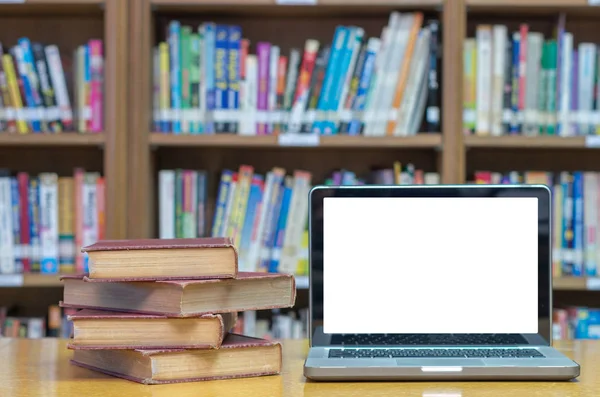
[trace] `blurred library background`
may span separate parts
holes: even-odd
[[[301,338],[307,336],[308,276],[307,193],[313,185],[414,184],[546,184],[553,190],[554,339],[600,339],[600,52],[596,26],[600,18],[600,2],[583,0],[27,0],[0,2],[0,335],[30,338],[70,336],[69,311],[58,306],[63,293],[59,275],[86,272],[86,261],[79,248],[101,239],[231,236],[239,250],[240,270],[294,273],[299,294],[295,307],[288,310],[244,313],[236,326],[242,334],[271,338]]]

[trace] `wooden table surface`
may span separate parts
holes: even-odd
[[[133,397],[137,396],[162,397],[221,396],[225,397],[300,396],[334,397],[339,396],[365,396],[480,397],[494,396],[511,397],[600,397],[600,341],[557,342],[556,346],[583,366],[580,377],[574,382],[447,382],[441,383],[413,382],[325,383],[307,382],[303,375],[302,368],[307,349],[307,341],[283,341],[283,375],[257,378],[146,386],[83,369],[69,364],[72,352],[65,348],[65,340],[53,339],[32,340],[0,338],[0,397],[44,397],[48,396],[91,397]]]

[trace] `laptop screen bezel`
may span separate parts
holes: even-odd
[[[538,334],[534,335],[522,334],[529,340],[543,340],[545,344],[551,344],[552,276],[551,253],[552,226],[551,193],[548,187],[543,185],[453,185],[416,186],[317,186],[312,189],[309,195],[309,304],[310,308],[309,321],[309,335],[311,346],[315,345],[326,344],[327,336],[322,331],[323,291],[323,202],[326,197],[413,197],[433,198],[480,197],[529,197],[538,198]],[[368,313],[357,313],[357,317],[362,315],[367,322]],[[314,337],[317,329],[320,338]]]

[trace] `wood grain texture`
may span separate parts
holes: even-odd
[[[128,3],[121,0],[105,0],[106,9],[104,21],[105,39],[105,111],[104,118],[107,132],[104,156],[104,173],[106,180],[106,237],[110,239],[126,238],[127,229],[127,182],[128,178],[127,165],[127,145],[128,89],[127,80],[128,62],[127,55],[129,42],[127,30],[128,16]]]
[[[441,155],[440,168],[442,183],[449,184],[464,183],[465,153],[462,137],[463,83],[463,41],[465,37],[466,10],[464,0],[445,0],[442,18],[442,42],[443,47],[442,70],[442,125],[444,145]]]
[[[33,146],[66,146],[70,147],[77,146],[103,146],[105,141],[105,136],[103,133],[85,134],[72,133],[50,134],[16,134],[0,133],[0,146],[26,147]]]
[[[66,348],[66,341],[57,339],[30,340],[18,339],[0,339],[0,349],[4,359],[0,361],[0,394],[4,397],[56,397],[66,395],[91,397],[106,396],[190,397],[199,395],[236,397],[259,396],[302,396],[306,397],[367,396],[437,396],[486,397],[496,396],[529,397],[543,396],[562,397],[596,397],[600,386],[600,341],[559,342],[556,347],[582,365],[581,375],[577,381],[569,382],[451,382],[442,383],[410,382],[321,383],[306,381],[303,375],[303,365],[308,347],[306,341],[283,341],[283,373],[278,376],[154,386],[146,386],[115,378],[68,364],[73,353]]]

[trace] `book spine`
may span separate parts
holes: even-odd
[[[221,235],[227,237],[232,237],[228,234],[229,226],[232,221],[232,212],[234,212],[234,203],[238,193],[238,180],[239,176],[238,172],[234,172],[233,174],[231,183],[229,188],[229,192],[226,201],[225,210],[223,216],[223,220],[222,231]]]
[[[74,53],[73,72],[73,97],[75,105],[75,114],[76,130],[80,132],[86,131],[86,114],[85,110],[86,106],[86,91],[85,78],[86,56],[85,52],[86,50],[84,46],[79,46]]]
[[[39,123],[39,131],[44,132],[48,132],[48,124],[46,121],[46,117],[42,97],[40,91],[40,84],[38,74],[35,63],[31,43],[28,38],[19,38],[18,43],[21,50],[26,75],[30,85],[32,104],[32,120]]]
[[[271,46],[269,60],[269,86],[267,96],[267,134],[275,134],[277,102],[278,70],[278,66],[280,50],[279,46]]]
[[[314,132],[322,134],[325,132],[326,123],[325,116],[325,112],[329,111],[330,104],[335,94],[334,90],[338,72],[338,65],[341,61],[342,53],[345,47],[349,33],[349,29],[343,26],[337,26],[335,32],[330,55],[326,70],[322,88],[317,106],[318,116],[312,128]]]
[[[520,88],[519,83],[519,61],[521,40],[520,33],[517,32],[513,33],[512,50],[513,50],[512,57],[512,90],[511,101],[512,119],[510,125],[510,134],[517,134],[520,132],[519,101],[519,92]]]
[[[316,58],[320,43],[315,40],[307,40],[305,44],[304,51],[295,90],[294,99],[289,120],[288,121],[288,132],[297,133],[301,131],[304,116],[308,101],[309,86],[312,74],[315,66]]]
[[[579,46],[579,55],[580,59],[579,64],[578,98],[579,112],[579,130],[582,135],[589,135],[593,132],[594,126],[592,118],[594,80],[595,76],[596,48],[595,44],[587,43],[581,43]]]
[[[235,207],[234,215],[229,230],[228,234],[234,241],[236,248],[240,245],[242,230],[247,214],[247,208],[249,197],[250,188],[252,181],[254,171],[253,166],[241,165],[238,174],[239,175],[238,184],[236,191],[237,197],[234,203]]]
[[[492,106],[491,129],[491,135],[496,136],[502,135],[502,110],[504,95],[504,74],[506,66],[505,58],[506,54],[507,27],[503,25],[493,25],[493,67],[492,76],[493,80],[492,93]]]
[[[297,82],[301,59],[300,56],[300,51],[297,49],[291,49],[288,59],[289,61],[289,66],[287,71],[286,82],[283,101],[283,109],[288,112],[290,111],[294,102],[295,86]]]
[[[477,65],[476,76],[477,80],[476,117],[476,133],[479,135],[488,135],[490,132],[490,122],[491,98],[490,94],[492,91],[492,78],[491,74],[492,68],[492,28],[488,25],[478,25],[476,34],[477,56]]]
[[[559,110],[557,131],[560,136],[571,136],[571,132],[569,126],[569,114],[571,110],[571,91],[572,75],[571,70],[572,66],[573,38],[572,34],[566,32],[563,36],[560,59],[560,83]]]
[[[283,121],[283,104],[285,92],[286,83],[285,79],[287,74],[288,60],[287,56],[279,56],[277,64],[277,69],[276,94],[276,110],[277,114],[275,128],[275,134],[281,133],[283,129],[282,125]]]
[[[257,135],[265,135],[268,133],[267,122],[268,99],[269,85],[269,64],[270,50],[271,46],[270,43],[264,42],[259,42],[257,45],[258,79],[257,113]]]
[[[165,42],[161,42],[159,45],[160,73],[160,123],[159,132],[167,132],[171,131],[170,92],[170,61],[169,44]]]
[[[172,132],[179,135],[182,131],[181,120],[182,95],[181,86],[181,75],[180,71],[181,67],[181,51],[180,53],[181,26],[178,21],[173,21],[169,23],[168,34],[168,38],[170,55],[169,59],[170,63],[170,78],[171,100],[171,110]]]
[[[377,38],[370,38],[367,43],[364,65],[360,78],[354,103],[354,109],[359,112],[363,112],[365,110],[366,98],[368,90],[372,83],[374,72],[374,67],[378,52],[381,47],[381,40]],[[350,123],[348,129],[348,133],[351,135],[356,135],[360,134],[362,127],[362,117],[354,117]]]
[[[229,170],[223,170],[221,175],[221,179],[220,184],[218,189],[217,200],[215,209],[212,229],[211,234],[212,237],[218,237],[222,236],[222,232],[223,218],[224,214],[230,187],[232,181],[233,175],[233,171]]]
[[[195,218],[194,215],[192,200],[193,190],[193,172],[190,170],[182,170],[182,184],[183,188],[182,195],[181,224],[181,238],[195,238],[195,228],[193,222]]]
[[[238,132],[242,135],[252,135],[254,132],[254,123],[248,119],[252,113],[251,108],[251,103],[253,100],[249,93],[249,74],[248,57],[254,55],[249,55],[250,40],[246,39],[242,39],[240,42],[240,72],[239,95],[239,107]],[[254,100],[257,98],[254,95]]]
[[[61,177],[58,179],[59,215],[58,223],[59,231],[59,269],[61,274],[75,273],[75,234],[73,210],[74,208],[74,179],[71,177]]]
[[[4,50],[0,42],[0,95],[2,96],[2,100],[4,108],[4,116],[6,121],[6,125],[4,128],[10,133],[17,133],[17,128],[15,118],[16,118],[14,104],[12,100],[8,82],[7,71],[5,70],[4,59]]]
[[[175,171],[171,170],[160,170],[159,173],[159,236],[162,239],[170,239],[175,238],[175,204],[174,200],[175,196]]]
[[[58,213],[58,178],[57,174],[51,173],[43,173],[39,175],[40,193],[40,230],[41,256],[41,273],[54,274],[58,274],[59,268]]]
[[[542,41],[541,58],[538,81],[537,102],[537,123],[536,134],[545,134],[548,122],[547,120],[548,116],[546,111],[547,107],[548,93],[547,94],[548,84],[547,85],[548,77],[548,61],[549,41]]]
[[[583,223],[584,227],[584,274],[587,276],[596,276],[597,272],[597,266],[596,257],[597,253],[598,215],[598,209],[597,205],[599,197],[598,194],[598,179],[595,173],[589,172],[585,172],[583,177],[584,201],[583,215],[584,219]]]
[[[183,193],[184,189],[183,174],[183,170],[177,169],[175,175],[175,193],[174,197],[175,199],[175,238],[183,238]]]
[[[180,60],[180,75],[179,79],[180,83],[181,101],[181,111],[180,116],[181,128],[181,132],[188,135],[191,131],[191,120],[190,107],[191,103],[190,80],[191,57],[190,38],[192,32],[190,26],[182,26],[180,30],[180,44],[179,48]]]
[[[346,103],[351,94],[351,86],[353,78],[363,44],[364,32],[363,28],[355,28],[352,41],[349,41],[348,46],[350,49],[350,57],[340,77],[340,81],[336,92],[335,101],[335,106],[337,113],[329,120],[332,133],[336,134],[344,131],[339,129],[342,123],[345,125],[351,121],[351,113],[348,107],[346,107]]]
[[[152,103],[152,117],[153,121],[152,132],[161,132],[161,115],[160,100],[161,102],[160,81],[161,77],[160,72],[160,51],[158,46],[152,48],[152,80],[153,84]]]
[[[574,172],[573,175],[573,263],[573,276],[582,276],[584,268],[584,254],[583,250],[584,244],[584,229],[583,206],[584,201],[583,178],[583,172]]]
[[[270,206],[270,210],[267,216],[263,238],[260,259],[259,271],[263,272],[267,272],[270,264],[271,254],[273,247],[279,214],[280,214],[284,191],[284,183],[285,175],[282,175],[281,178],[276,178],[272,199]]]
[[[261,175],[253,175],[249,193],[244,222],[242,228],[239,247],[240,267],[240,271],[250,271],[255,270],[249,267],[248,258],[252,234],[256,219],[259,214],[260,204],[263,198],[264,180]]]
[[[80,168],[76,168],[74,174],[74,187],[75,223],[75,268],[77,273],[81,273],[85,272],[84,259],[83,253],[78,248],[83,247],[84,235],[84,183],[85,171]]]
[[[257,79],[258,75],[258,70],[257,57],[254,55],[248,55],[246,59],[246,80],[244,85],[244,89],[242,101],[243,111],[243,119],[242,124],[240,127],[240,134],[249,136],[256,135],[257,131],[256,126],[257,100],[258,94],[258,83]]]
[[[10,177],[10,184],[11,204],[10,208],[11,212],[12,236],[13,240],[12,245],[14,260],[15,271],[18,273],[23,273],[24,268],[22,258],[22,243],[20,237],[21,236],[20,229],[21,222],[20,221],[20,207],[19,186],[18,179],[14,177]]]
[[[73,116],[71,104],[69,98],[61,59],[58,47],[54,45],[45,46],[45,53],[49,72],[56,99],[56,102],[59,108],[61,122],[64,130],[73,130]]]
[[[7,274],[14,274],[17,270],[13,253],[13,238],[11,204],[11,186],[10,177],[6,176],[4,177],[0,177],[0,273]]]
[[[526,70],[527,77],[526,82],[525,108],[523,134],[530,136],[534,136],[538,134],[539,127],[538,103],[537,101],[539,93],[538,85],[540,73],[540,68],[542,51],[543,37],[540,33],[534,32],[530,32],[528,35]]]
[[[575,136],[579,135],[580,131],[579,132],[578,115],[579,111],[578,92],[579,87],[578,83],[579,79],[579,57],[578,50],[574,49],[572,53],[571,74],[571,100],[570,107],[571,111],[569,114],[567,121],[568,128],[570,131],[570,135]]]
[[[62,127],[59,108],[57,107],[54,88],[53,88],[50,77],[43,45],[38,43],[34,43],[32,48],[37,70],[39,76],[42,99],[45,107],[45,115],[49,131],[54,132],[62,132]]]
[[[220,111],[215,113],[215,132],[219,133],[226,132],[227,123],[225,123],[225,118],[223,110],[228,110],[228,94],[227,90],[228,84],[227,68],[228,60],[229,35],[228,26],[224,25],[216,25],[215,36],[215,61],[214,65],[215,81],[215,110]]]
[[[89,44],[81,46],[83,54],[83,65],[82,70],[83,74],[83,83],[81,89],[83,117],[80,114],[80,119],[82,119],[83,127],[79,132],[87,132],[91,131],[92,112],[91,105],[91,50]]]
[[[267,267],[270,273],[274,273],[278,272],[280,260],[281,260],[281,253],[283,246],[283,242],[289,215],[290,215],[290,203],[292,195],[292,191],[293,187],[292,182],[292,178],[286,178],[285,184],[282,191],[281,205],[274,233],[273,237],[271,254],[270,255],[270,260]]]
[[[206,108],[207,112],[206,117],[206,133],[215,133],[215,127],[212,114],[215,109],[216,100],[215,83],[215,60],[216,38],[216,25],[213,23],[207,23],[203,25],[204,39],[204,55],[205,53],[203,68],[206,85],[205,89],[206,95]]]
[[[339,125],[338,131],[341,133],[349,133],[349,126],[352,120],[353,116],[354,105],[358,89],[359,82],[364,69],[364,65],[367,51],[367,43],[363,43],[361,46],[351,79],[349,85],[349,91],[342,109],[344,113]]]
[[[302,124],[300,132],[305,133],[310,133],[312,129],[312,126],[316,119],[317,105],[322,88],[325,75],[325,69],[327,66],[330,54],[330,46],[325,46],[319,50],[315,61],[315,65],[309,86],[309,96],[305,117]]]
[[[506,134],[510,133],[510,127],[513,116],[511,103],[512,93],[512,71],[513,43],[512,39],[508,33],[505,42],[505,48],[503,80],[503,96],[502,129],[502,133]]]
[[[97,173],[86,173],[82,189],[83,222],[82,229],[83,229],[82,242],[83,246],[87,246],[93,244],[98,241],[98,220],[97,215],[98,211],[97,206],[97,180],[99,176]],[[89,267],[89,257],[84,253],[83,265],[84,263],[84,270],[87,274]]]
[[[31,271],[30,234],[30,225],[29,218],[30,214],[29,203],[29,177],[27,173],[21,172],[17,174],[19,194],[20,225],[20,238],[21,246],[20,250],[21,254],[23,269],[23,273],[28,273]]]
[[[557,44],[556,40],[551,40],[548,45],[548,53],[547,60],[548,64],[547,89],[546,93],[547,95],[546,110],[547,114],[546,125],[546,133],[549,135],[556,135],[556,130],[557,98]]]
[[[90,40],[89,45],[91,56],[91,81],[90,85],[91,109],[91,131],[96,133],[103,131],[103,91],[102,93],[104,67],[103,60],[103,44],[101,40]]]
[[[40,270],[41,249],[39,227],[40,218],[39,209],[39,179],[33,176],[29,181],[29,189],[28,193],[29,201],[29,210],[30,246],[31,273],[39,273],[41,269]]]
[[[190,63],[189,67],[190,99],[190,133],[197,134],[202,131],[202,122],[200,114],[200,109],[201,91],[200,85],[201,77],[200,73],[201,61],[201,44],[200,35],[197,33],[190,33]]]
[[[573,199],[573,190],[572,175],[567,172],[562,172],[560,182],[563,187],[563,216],[562,251],[563,267],[562,271],[563,275],[572,275],[573,273],[572,269],[574,256],[573,249],[573,236],[574,232],[573,217],[574,210]]]
[[[22,48],[19,45],[11,48],[10,52],[12,56],[19,83],[19,87],[21,92],[21,97],[24,101],[22,110],[23,114],[23,118],[27,123],[28,127],[34,132],[41,132],[41,128],[39,120],[35,120],[35,113],[34,111],[35,105],[32,93],[31,85],[24,60]]]
[[[229,31],[227,72],[228,76],[228,87],[227,91],[228,95],[228,107],[230,111],[229,119],[231,120],[227,132],[238,133],[239,129],[239,123],[236,116],[239,115],[240,103],[241,60],[241,48],[242,32],[240,26],[230,26]]]
[[[440,104],[439,100],[440,92],[439,72],[441,54],[440,35],[440,24],[438,20],[433,20],[428,23],[431,34],[431,39],[430,46],[428,83],[427,104],[425,116],[425,132],[437,132],[441,130],[441,125]]]
[[[198,198],[197,207],[198,205],[197,213],[198,217],[197,224],[197,233],[198,237],[206,237],[206,212],[207,190],[207,178],[206,171],[198,171]]]

